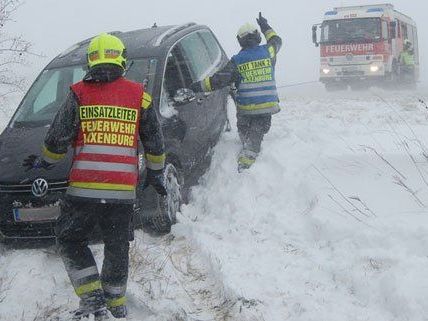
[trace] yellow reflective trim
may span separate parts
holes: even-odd
[[[261,104],[243,105],[238,105],[239,109],[251,111],[249,110],[256,110],[268,108],[274,107],[278,105],[278,103],[276,102],[270,102]]]
[[[101,282],[98,280],[93,282],[85,284],[76,288],[75,290],[76,294],[80,297],[85,294],[98,290],[102,289]]]
[[[208,77],[204,79],[205,92],[206,91],[212,91],[211,80],[210,82],[210,77]]]
[[[46,155],[46,157],[56,161],[63,159],[65,156],[65,152],[64,154],[60,154],[54,153],[48,150],[46,146],[43,146],[42,148],[42,152],[45,157]]]
[[[111,308],[125,305],[127,301],[127,298],[124,296],[122,296],[122,297],[114,299],[111,299],[107,300],[107,307]]]
[[[69,186],[77,188],[91,189],[104,190],[128,191],[134,191],[135,187],[132,185],[119,184],[99,183],[78,182],[70,182]]]
[[[143,109],[147,109],[151,106],[152,102],[152,98],[151,95],[145,92],[143,94],[141,106]]]
[[[275,49],[273,46],[271,46],[268,48],[270,55],[271,56],[269,57],[274,58],[276,54]]]
[[[243,156],[241,156],[238,161],[241,164],[250,166],[254,164],[255,163],[255,159],[251,159]]]
[[[244,73],[249,71],[261,69],[265,69],[271,67],[272,67],[272,63],[270,59],[266,58],[268,59],[264,59],[252,61],[238,65],[238,69],[240,73]]]
[[[265,33],[266,40],[269,41],[272,37],[277,36],[277,33],[275,31],[271,30],[267,30]]]
[[[85,106],[80,106],[79,111],[79,115],[81,120],[91,120],[102,119],[117,120],[127,122],[136,122],[138,118],[138,112],[136,109],[132,108],[118,106],[106,105],[89,105]]]
[[[166,155],[165,154],[159,155],[154,155],[147,153],[145,155],[146,160],[152,163],[163,163],[165,161],[166,157]]]

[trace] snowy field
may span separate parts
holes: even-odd
[[[137,241],[132,244],[129,289],[131,320],[166,321],[180,320],[311,321],[427,321],[428,309],[428,141],[428,109],[419,99],[428,99],[428,91],[408,92],[389,92],[374,90],[370,92],[327,95],[315,88],[310,90],[289,90],[283,93],[283,111],[274,117],[271,131],[266,137],[260,157],[254,167],[242,174],[236,173],[236,158],[240,148],[235,125],[231,133],[225,133],[215,149],[211,167],[192,192],[192,202],[184,207],[172,235],[157,239],[137,231]],[[67,310],[75,308],[78,304],[61,262],[53,247],[16,249],[4,246],[0,251],[0,320],[66,320]],[[97,245],[92,247],[100,263],[102,259],[102,246]]]

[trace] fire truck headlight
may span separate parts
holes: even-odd
[[[374,65],[370,66],[370,71],[374,73],[374,72],[378,72],[380,68],[378,65]]]
[[[327,75],[328,74],[330,73],[330,69],[326,68],[324,68],[323,67],[322,72]]]

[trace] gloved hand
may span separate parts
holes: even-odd
[[[23,167],[26,167],[26,171],[28,171],[32,169],[38,169],[42,168],[46,170],[50,170],[53,166],[53,164],[46,162],[42,157],[35,155],[30,155],[22,162]]]
[[[268,23],[267,19],[263,17],[261,12],[259,12],[259,17],[256,19],[258,24],[260,27],[262,32],[264,32],[270,28]]]
[[[147,169],[147,174],[145,186],[152,185],[157,192],[157,193],[163,196],[167,196],[167,192],[165,187],[164,172],[163,170],[157,170]]]

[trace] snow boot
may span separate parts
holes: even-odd
[[[101,318],[97,319],[97,314],[100,318],[101,317],[107,314],[108,317],[108,312],[106,308],[104,307],[95,311],[91,311],[84,309],[80,308],[73,312],[72,311],[73,316],[72,317],[72,321],[81,321],[89,318],[92,313],[95,317],[95,320],[110,320],[107,318],[108,319],[103,319]]]
[[[112,307],[108,307],[109,312],[110,311],[114,318],[119,319],[123,318],[124,319],[125,319],[128,313],[126,305],[119,305],[121,306]]]
[[[241,152],[238,159],[238,172],[241,173],[245,170],[249,169],[255,162],[258,154],[249,150],[245,150],[245,149],[241,151]]]
[[[84,318],[89,318],[90,315],[94,315],[100,312],[102,315],[102,311],[107,311],[106,305],[106,301],[104,295],[104,293],[100,290],[92,292],[89,296],[81,297],[79,304],[79,308],[75,311],[74,311],[72,320],[75,321],[81,320]]]
[[[113,320],[113,319],[110,315],[109,311],[105,308],[103,309],[98,311],[94,313],[94,321],[100,321]]]

